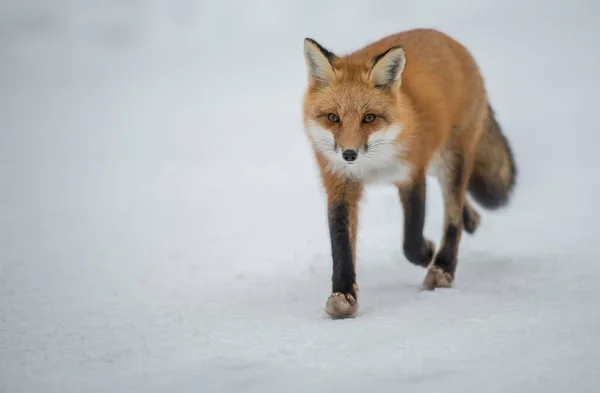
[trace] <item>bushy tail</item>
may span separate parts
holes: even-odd
[[[488,117],[485,123],[485,129],[478,143],[473,171],[469,181],[468,188],[469,193],[482,207],[492,210],[505,206],[508,202],[516,182],[517,170],[513,154],[508,141],[504,135],[494,115],[492,107],[488,103]]]

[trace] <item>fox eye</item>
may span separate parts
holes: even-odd
[[[339,122],[339,117],[336,115],[332,113],[329,113],[328,116],[328,120],[335,123]]]
[[[371,123],[375,120],[376,116],[373,114],[368,114],[363,118],[363,122],[366,123]]]

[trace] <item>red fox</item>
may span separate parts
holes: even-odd
[[[507,205],[515,187],[517,171],[510,145],[496,120],[484,86],[483,78],[473,57],[464,46],[444,33],[431,29],[414,29],[386,37],[350,54],[337,56],[309,37],[304,40],[304,54],[308,76],[308,82],[303,105],[303,125],[314,151],[326,193],[332,263],[332,295],[327,299],[325,310],[331,318],[353,317],[358,309],[358,287],[355,274],[358,206],[365,185],[375,183],[393,184],[397,187],[404,215],[403,253],[408,261],[428,269],[422,287],[431,290],[437,287],[451,287],[455,278],[459,245],[463,229],[472,235],[481,223],[479,214],[466,198],[467,190],[473,199],[486,209],[494,210]],[[442,187],[444,203],[444,224],[442,244],[435,253],[435,245],[423,236],[427,174],[435,176]]]

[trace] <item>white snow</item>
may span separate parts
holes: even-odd
[[[0,5],[0,258],[0,392],[331,392],[568,392],[600,392],[600,280],[598,130],[599,5],[590,1],[383,1],[199,1],[4,1]],[[308,140],[301,128],[301,101],[306,78],[302,39],[308,35],[335,52],[347,52],[391,32],[422,26],[439,28],[462,41],[473,52],[483,71],[494,108],[512,144],[520,168],[519,185],[511,208],[493,213],[482,211],[482,226],[474,237],[463,236],[457,280],[453,289],[424,292],[419,287],[426,271],[411,265],[402,255],[402,213],[394,187],[371,186],[361,210],[358,275],[361,290],[360,313],[354,320],[331,321],[323,313],[331,275],[324,200]],[[430,182],[426,234],[437,242],[441,236],[442,211],[439,188]]]

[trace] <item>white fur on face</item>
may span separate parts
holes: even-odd
[[[402,130],[402,126],[396,125],[390,126],[370,135],[366,148],[362,147],[358,152],[358,158],[350,163],[343,160],[341,148],[336,148],[334,137],[332,133],[315,122],[308,122],[306,130],[314,146],[326,159],[328,163],[327,170],[335,174],[339,174],[352,180],[367,183],[401,184],[409,178],[411,171],[410,165],[402,161],[400,156],[406,147],[398,145],[395,140]]]

